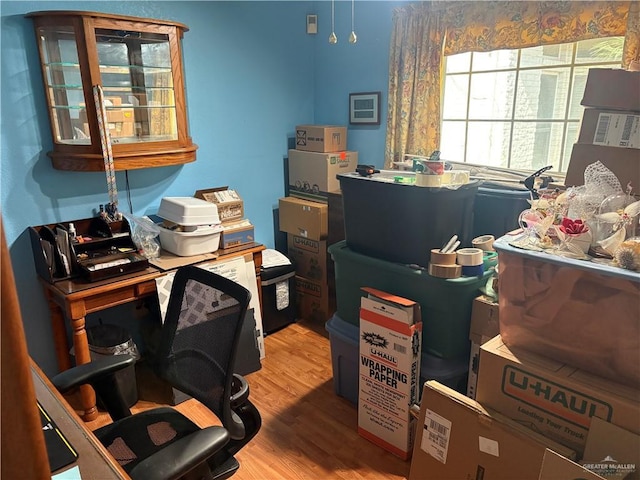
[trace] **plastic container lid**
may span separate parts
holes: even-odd
[[[220,221],[216,204],[200,199],[193,197],[163,197],[157,215],[164,219],[184,226],[207,225],[219,224]]]
[[[536,251],[517,248],[509,244],[509,242],[519,237],[508,235],[496,239],[493,245],[498,254],[498,261],[500,262],[500,253],[512,254],[522,256],[528,259],[553,264],[559,266],[576,268],[581,270],[604,275],[617,277],[632,281],[636,283],[640,283],[640,273],[614,266],[601,263],[595,261],[581,260],[565,257],[544,251],[540,252]]]

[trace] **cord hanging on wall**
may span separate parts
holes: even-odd
[[[354,44],[357,42],[357,35],[355,34],[354,27],[354,14],[355,0],[352,0],[351,11],[351,28],[352,26],[351,32],[349,38],[349,43]]]
[[[336,44],[338,40],[337,41],[337,37],[335,33],[335,0],[331,0],[331,26],[332,30],[330,35],[329,38],[329,43],[332,44]]]

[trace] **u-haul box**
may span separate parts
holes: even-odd
[[[361,299],[360,320],[358,433],[372,442],[405,460],[411,457],[415,421],[410,414],[410,407],[418,402],[420,369],[420,344],[422,327],[420,305],[413,301],[370,288],[362,288],[368,295]]]

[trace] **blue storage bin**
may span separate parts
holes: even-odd
[[[329,334],[331,351],[334,390],[336,394],[356,405],[358,404],[359,381],[359,327],[344,321],[335,313],[326,323],[325,327]],[[420,379],[422,383],[432,379],[444,384],[462,393],[466,393],[468,368],[468,357],[447,360],[430,355],[423,352],[421,356],[421,362]]]

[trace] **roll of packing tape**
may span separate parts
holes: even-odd
[[[429,275],[439,278],[448,279],[459,278],[462,273],[462,267],[456,264],[450,265],[441,265],[429,263],[428,267],[428,271]]]
[[[485,251],[483,255],[483,265],[485,270],[487,270],[492,267],[496,266],[498,262],[498,256],[497,252],[493,251]]]
[[[465,248],[457,250],[457,264],[464,266],[477,266],[483,264],[483,250],[476,248]]]
[[[456,252],[446,253],[441,253],[439,249],[432,249],[431,252],[430,262],[434,264],[441,265],[455,265],[456,263],[457,256]]]
[[[472,242],[473,247],[478,248],[484,251],[493,251],[493,244],[495,239],[493,235],[483,235],[473,239]]]
[[[483,275],[484,273],[484,269],[482,264],[478,265],[474,265],[462,266],[462,276],[469,277],[479,277]]]

